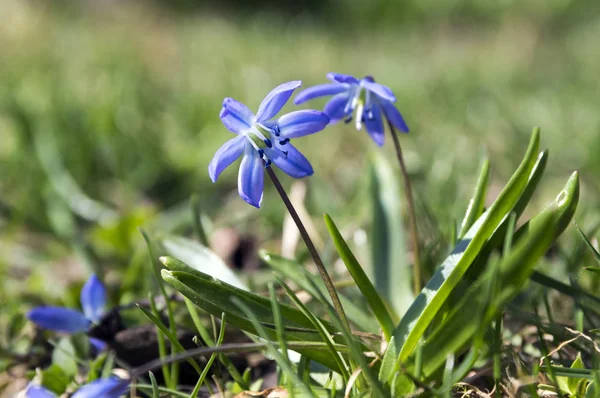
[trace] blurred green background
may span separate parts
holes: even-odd
[[[493,186],[488,198],[492,200],[517,166],[534,125],[542,127],[542,146],[550,149],[549,172],[533,204],[539,209],[553,198],[573,169],[582,170],[583,189],[580,221],[585,226],[597,220],[600,194],[600,105],[600,2],[567,0],[496,1],[454,0],[367,1],[345,0],[283,2],[271,0],[181,1],[170,2],[102,1],[63,2],[0,0],[0,303],[22,312],[22,302],[59,302],[77,306],[77,296],[64,296],[65,288],[76,290],[70,282],[81,283],[92,269],[105,271],[116,301],[143,295],[149,274],[138,225],[153,232],[190,232],[192,219],[188,203],[191,194],[198,193],[203,211],[214,227],[233,226],[243,234],[250,232],[260,246],[277,247],[285,209],[268,184],[262,210],[253,209],[236,196],[237,167],[226,170],[217,184],[211,184],[206,168],[214,152],[232,135],[221,124],[218,115],[223,97],[233,97],[256,109],[266,93],[284,81],[299,79],[307,86],[324,82],[326,73],[332,71],[360,76],[370,74],[393,89],[412,133],[400,137],[415,186],[423,236],[431,239],[442,255],[447,249],[443,243],[455,221],[460,221],[477,178],[477,170],[483,156],[491,159]],[[396,170],[391,144],[379,150],[364,132],[356,132],[351,125],[340,124],[313,136],[294,141],[312,162],[316,173],[308,181],[307,207],[324,239],[321,214],[328,211],[342,226],[362,227],[369,224],[368,191],[368,157],[385,155]],[[311,107],[322,107],[325,101],[313,101]],[[280,173],[286,188],[292,182]]]

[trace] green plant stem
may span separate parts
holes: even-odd
[[[263,351],[267,348],[267,344],[263,342],[253,342],[249,343],[239,343],[223,344],[219,346],[207,347],[201,347],[188,350],[175,355],[155,359],[134,369],[129,373],[132,380],[141,376],[152,370],[172,363],[181,361],[196,357],[211,355],[214,353],[242,353],[259,352]],[[327,349],[327,345],[323,342],[297,341],[287,343],[288,349],[292,350],[303,349]],[[347,353],[349,349],[346,345],[337,344],[333,346],[340,352]]]
[[[413,278],[414,294],[418,295],[421,290],[421,266],[419,242],[415,209],[413,198],[411,182],[405,164],[398,136],[393,124],[388,119],[390,134],[394,143],[395,150],[398,160],[403,178],[404,187],[409,217],[409,221],[413,252]]]
[[[336,290],[332,281],[314,245],[308,233],[284,189],[271,167],[266,167],[267,172],[274,185],[296,225],[314,261],[320,275],[332,300],[333,305],[344,326],[349,330],[351,330],[347,318]]]
[[[201,216],[200,199],[197,194],[193,194],[190,199],[190,204],[192,212],[193,220],[193,226],[194,232],[197,238],[204,246],[209,247],[209,242],[204,227],[202,223]]]

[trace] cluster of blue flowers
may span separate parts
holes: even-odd
[[[300,178],[312,175],[313,169],[309,161],[290,143],[291,139],[308,135],[321,131],[328,125],[343,120],[348,123],[354,119],[356,128],[360,130],[363,125],[374,142],[380,146],[384,143],[385,121],[392,127],[408,133],[408,127],[394,104],[396,98],[389,88],[377,83],[369,76],[360,80],[348,75],[329,73],[326,77],[333,82],[304,89],[295,97],[294,104],[300,104],[317,97],[332,96],[323,111],[311,110],[299,110],[274,118],[302,83],[298,80],[284,83],[272,90],[264,99],[255,115],[243,104],[231,98],[224,98],[220,118],[225,127],[238,136],[227,142],[217,151],[208,168],[210,179],[215,182],[224,169],[242,156],[238,180],[239,195],[248,203],[258,208],[262,202],[264,183],[264,168],[274,164],[291,177]],[[40,328],[68,334],[89,332],[91,327],[100,323],[105,315],[107,300],[105,287],[96,276],[92,275],[82,288],[80,295],[82,312],[63,307],[45,306],[35,308],[28,312],[27,318]],[[112,376],[96,380],[79,387],[71,397],[76,398],[93,398],[97,397],[118,398],[128,390],[131,380]],[[50,398],[58,396],[34,380],[28,386],[24,394],[29,398]],[[103,341],[90,337],[90,343],[98,350],[103,350],[107,345]]]
[[[104,315],[107,300],[105,287],[96,275],[92,275],[84,285],[80,293],[80,300],[83,312],[64,307],[44,306],[34,308],[27,313],[27,318],[40,328],[46,330],[51,330],[56,332],[70,334],[88,331],[92,325],[99,323]],[[130,381],[114,376],[107,378],[98,379],[82,386],[71,396],[75,398],[94,398],[98,397],[117,398],[123,395],[129,387]],[[30,383],[25,392],[26,398],[56,398],[57,394],[38,384]],[[90,342],[96,349],[101,350],[105,348],[106,342],[90,337]]]
[[[263,100],[256,115],[243,104],[231,98],[224,98],[220,117],[225,127],[239,136],[228,141],[217,151],[208,168],[210,179],[215,182],[223,170],[242,155],[238,178],[238,194],[248,203],[259,208],[262,202],[264,183],[264,168],[274,164],[291,177],[298,178],[313,175],[313,169],[309,161],[290,143],[291,139],[308,135],[321,131],[328,125],[344,119],[348,124],[354,118],[357,130],[361,130],[363,123],[370,136],[377,145],[383,145],[385,128],[384,119],[392,126],[403,132],[409,131],[404,119],[394,105],[396,99],[391,89],[375,82],[371,75],[360,79],[345,74],[329,73],[326,77],[333,82],[304,89],[296,97],[294,103],[300,104],[314,98],[325,96],[333,96],[326,105],[323,111],[311,110],[295,111],[274,119],[296,89],[301,86],[301,81],[293,81],[282,84],[271,91]]]

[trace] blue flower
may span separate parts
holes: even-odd
[[[324,111],[333,123],[343,119],[349,124],[356,111],[355,120],[357,130],[361,129],[363,123],[372,139],[380,146],[384,144],[384,121],[382,115],[394,126],[402,132],[409,132],[408,127],[400,113],[394,105],[396,99],[391,89],[375,82],[372,76],[367,76],[359,80],[352,76],[330,72],[326,77],[333,82],[310,87],[298,93],[294,101],[296,105],[317,97],[334,95],[325,106]]]
[[[72,398],[118,398],[125,394],[131,381],[114,376],[111,377],[102,379],[98,379],[82,386],[70,397]],[[33,384],[30,384],[27,388],[25,394],[26,398],[57,398],[58,395],[42,386]]]
[[[255,115],[243,104],[231,98],[224,98],[220,115],[222,123],[232,132],[239,135],[224,144],[216,153],[208,167],[209,176],[214,183],[222,171],[243,154],[238,176],[238,191],[242,199],[259,209],[262,200],[264,183],[264,168],[273,163],[294,179],[312,175],[313,171],[311,164],[296,148],[289,143],[290,139],[318,132],[328,125],[329,119],[323,112],[312,110],[304,110],[292,112],[273,120],[275,116],[286,103],[295,89],[301,85],[301,81],[292,81],[280,85],[271,91],[264,99]]]
[[[85,284],[81,290],[80,297],[83,313],[69,308],[49,306],[41,307],[36,307],[27,313],[27,318],[41,328],[54,331],[68,333],[86,332],[93,323],[99,323],[104,313],[104,309],[106,302],[106,292],[104,287],[100,280],[93,274]],[[97,339],[90,339],[92,343],[99,348]]]

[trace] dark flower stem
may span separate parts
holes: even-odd
[[[288,196],[271,167],[266,167],[267,172],[274,185],[282,199],[287,209],[295,223],[316,265],[320,275],[332,300],[333,305],[343,324],[348,330],[351,330],[340,300],[333,283],[309,235],[291,202]]]
[[[389,129],[394,145],[403,178],[406,200],[409,216],[409,221],[413,252],[413,287],[415,296],[418,295],[421,290],[421,271],[420,252],[416,216],[410,179],[405,165],[403,156],[397,132],[391,122],[388,120]]]

